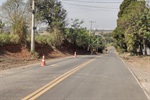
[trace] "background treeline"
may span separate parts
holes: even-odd
[[[82,23],[84,22],[77,19],[72,19],[69,23],[66,18],[67,14],[67,12],[63,7],[60,1],[56,0],[36,0],[35,5],[36,10],[35,11],[35,24],[37,28],[37,32],[35,35],[35,39],[36,43],[42,44],[46,44],[53,47],[57,47],[62,45],[64,41],[68,41],[70,44],[74,45],[74,49],[75,51],[76,47],[81,47],[85,49],[85,50],[89,48],[89,51],[96,50],[102,51],[103,48],[104,50],[104,45],[102,37],[100,36],[89,35],[89,31],[85,28],[82,27]],[[25,45],[30,42],[31,20],[32,9],[31,11],[32,0],[8,0],[1,5],[0,14],[0,19],[1,17],[0,24],[0,46],[8,45],[13,44],[18,44]],[[43,26],[47,28],[45,30],[47,34],[43,34],[38,32],[38,28],[43,27]],[[71,27],[68,27],[68,23],[69,25]]]
[[[131,0],[124,0],[120,7],[120,10],[118,14],[117,27],[113,32],[114,44],[118,51],[121,52],[129,52],[133,55],[147,55],[147,48],[150,48],[150,11],[145,5],[145,1]]]

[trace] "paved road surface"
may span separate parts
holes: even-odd
[[[32,97],[36,96],[36,100],[148,100],[148,99],[139,85],[132,75],[121,60],[113,53],[111,51],[109,54],[99,55],[94,55],[80,56],[79,55],[77,59],[71,58],[65,58],[52,61],[48,62],[46,67],[42,67],[39,65],[33,65],[32,67],[28,67],[18,68],[0,72],[0,100],[22,100],[20,99],[27,100],[33,100]],[[50,83],[59,76],[62,76],[57,80],[53,82],[55,83]],[[39,89],[44,86],[44,90],[36,91]],[[33,95],[29,95],[35,91],[38,92]],[[46,86],[45,85],[49,83],[51,84],[48,84],[50,85]],[[65,72],[71,71],[68,73]],[[63,75],[65,73],[67,74]]]

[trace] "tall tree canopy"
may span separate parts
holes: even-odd
[[[65,26],[66,22],[65,23],[66,15],[67,15],[66,11],[62,6],[61,2],[57,0],[37,0],[36,3],[36,16],[37,20],[43,23],[49,24],[48,25],[50,30],[53,31],[55,27],[56,28],[60,30],[63,30]]]
[[[134,54],[140,53],[141,54],[143,53],[143,49],[144,49],[146,55],[146,49],[149,43],[148,37],[149,37],[150,30],[148,29],[150,28],[149,25],[150,22],[149,17],[150,12],[148,10],[145,6],[145,2],[144,1],[130,0],[124,0],[120,7],[120,12],[118,13],[117,28],[114,30],[113,35],[116,48],[120,51],[127,51]],[[139,53],[138,51],[139,48]]]

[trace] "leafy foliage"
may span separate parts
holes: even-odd
[[[2,4],[1,8],[2,8],[1,10],[2,18],[6,21],[8,25],[10,25],[12,30],[11,31],[10,33],[16,34],[20,37],[19,38],[20,43],[25,43],[25,39],[27,31],[27,21],[29,17],[27,17],[28,13],[27,14],[27,9],[26,2],[23,0],[7,0],[6,2]]]
[[[19,43],[19,39],[18,35],[13,34],[9,34],[3,33],[1,34],[0,35],[0,46],[6,45],[9,44],[18,44]]]
[[[3,20],[0,20],[0,33],[4,32],[3,31],[3,28],[5,24],[1,21]]]
[[[75,51],[77,46],[80,47],[81,47],[87,50],[89,47],[90,45],[90,52],[96,51],[100,51],[101,51],[101,53],[104,48],[103,40],[101,36],[93,36],[95,35],[91,36],[89,35],[89,31],[84,28],[81,27],[83,26],[81,26],[84,21],[81,20],[81,22],[79,19],[75,19],[73,20],[72,18],[72,21],[71,28],[66,28],[65,33],[65,39],[69,40],[68,41],[74,45],[74,49]]]
[[[150,41],[149,42],[150,22],[149,17],[150,13],[146,7],[145,8],[145,3],[144,1],[130,0],[124,0],[120,7],[120,12],[118,14],[119,19],[117,21],[117,27],[114,31],[113,34],[115,47],[119,50],[121,49],[123,51],[127,51],[133,54],[143,54],[143,48],[145,52],[146,55],[146,49]],[[139,53],[138,51],[139,48]]]
[[[60,30],[63,30],[66,23],[65,22],[66,15],[66,11],[67,10],[63,9],[61,2],[56,0],[37,0],[36,3],[36,17],[37,21],[38,21],[48,24],[50,31],[54,31],[55,27],[56,28]]]

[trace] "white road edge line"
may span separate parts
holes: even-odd
[[[119,59],[121,59],[122,63],[123,62],[126,67],[130,72],[133,76],[141,88],[149,100],[150,100],[150,96],[148,94],[143,88],[143,86],[140,82],[137,77],[131,69],[130,70],[128,66],[122,58],[117,55],[119,54],[116,54]]]

